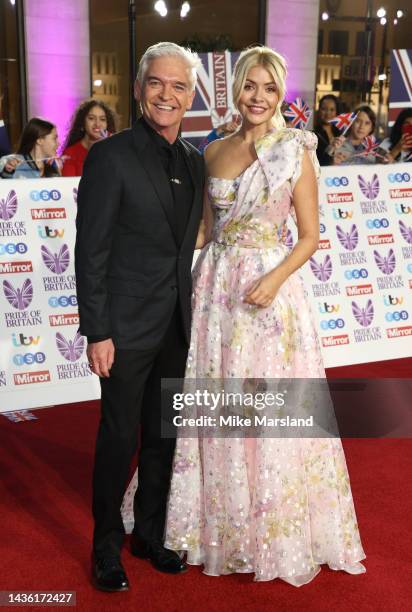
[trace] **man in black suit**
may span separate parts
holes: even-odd
[[[203,160],[195,148],[178,136],[183,115],[192,104],[199,60],[196,55],[172,43],[160,43],[148,49],[140,63],[134,92],[144,115],[134,126],[94,145],[88,155],[78,193],[77,235],[75,257],[81,333],[88,337],[88,357],[93,371],[100,377],[102,394],[100,423],[97,437],[93,483],[93,512],[95,523],[93,546],[93,578],[97,588],[110,591],[127,590],[128,580],[120,560],[124,531],[120,509],[129,474],[130,464],[137,446],[139,426],[141,433],[138,486],[134,502],[135,524],[132,540],[132,554],[149,559],[158,570],[173,573],[184,571],[185,565],[177,554],[163,547],[164,526],[175,440],[161,437],[160,378],[183,378],[190,334],[191,264],[201,217],[204,176]]]

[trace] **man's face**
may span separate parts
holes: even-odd
[[[136,80],[135,87],[135,97],[140,103],[144,118],[162,135],[169,140],[174,141],[177,136],[180,125],[186,110],[191,108],[195,92],[191,90],[189,79],[189,69],[185,61],[177,57],[163,56],[150,62],[142,85]]]

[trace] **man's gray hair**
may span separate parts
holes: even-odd
[[[142,85],[150,62],[161,57],[176,57],[181,59],[187,64],[189,73],[189,80],[192,92],[194,90],[197,80],[197,70],[201,64],[201,61],[197,53],[171,42],[161,42],[149,47],[141,58],[138,70],[137,79]]]

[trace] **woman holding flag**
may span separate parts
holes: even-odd
[[[373,135],[376,124],[376,116],[373,110],[367,105],[359,107],[355,113],[340,115],[330,121],[331,124],[336,126],[339,130],[343,130],[341,135],[334,139],[331,146],[332,151],[327,150],[333,159],[333,165],[339,165],[372,164],[377,163],[377,156],[374,151],[377,145]]]

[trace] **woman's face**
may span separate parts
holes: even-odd
[[[93,141],[97,141],[101,139],[104,135],[104,133],[107,129],[107,120],[105,111],[100,107],[96,105],[91,108],[85,118],[84,128],[85,132],[89,139]]]
[[[365,112],[360,111],[357,116],[353,123],[350,134],[352,139],[361,141],[366,137],[372,133],[373,129],[373,124],[370,118]]]
[[[249,71],[240,97],[238,101],[238,108],[243,120],[253,125],[260,125],[264,123],[269,123],[275,113],[279,100],[277,88],[272,76],[266,69],[261,66],[256,66]]]
[[[58,149],[59,145],[58,137],[56,127],[51,132],[45,136],[37,140],[37,144],[40,149],[40,153],[43,158],[55,157]]]
[[[329,120],[333,119],[337,114],[336,102],[332,99],[326,99],[322,101],[322,102],[319,108],[319,117],[322,124],[327,124]]]

